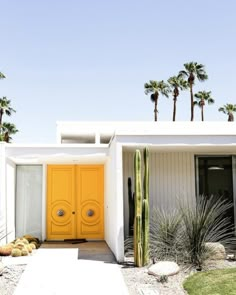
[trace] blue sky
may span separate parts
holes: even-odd
[[[1,13],[0,22],[0,69],[8,78],[0,81],[0,97],[5,96],[12,100],[12,105],[18,112],[6,120],[14,122],[20,131],[14,138],[14,143],[56,143],[56,121],[81,120],[89,121],[96,120],[132,120],[153,120],[153,105],[144,93],[144,83],[150,80],[166,80],[183,68],[184,63],[194,61],[205,65],[210,80],[203,83],[196,83],[195,92],[201,90],[212,91],[212,95],[215,99],[215,104],[205,108],[205,120],[227,120],[226,116],[218,112],[218,108],[226,103],[236,103],[236,96],[234,92],[236,61],[236,20],[235,16],[236,1],[232,0],[219,1],[207,0],[190,1],[184,0],[161,1],[157,0],[122,0],[116,1],[98,0],[42,0],[38,1],[26,0],[19,0],[6,1],[0,0]],[[190,120],[190,103],[189,92],[180,95],[177,107],[177,121]],[[171,95],[169,99],[159,97],[159,120],[166,121],[171,120],[173,101]],[[195,115],[196,120],[200,120],[200,110],[196,108]]]

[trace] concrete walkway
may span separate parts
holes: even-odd
[[[82,245],[84,246],[77,245],[77,248],[61,248],[43,247],[37,250],[35,254],[30,259],[26,268],[14,293],[14,295],[50,295],[62,295],[79,294],[118,295],[128,295],[128,291],[123,279],[119,266],[111,260],[111,256],[106,256],[111,254],[100,243],[100,249],[95,247],[97,245],[92,243],[93,247],[89,246],[89,242]],[[82,257],[78,257],[78,252],[82,254]],[[78,251],[78,247],[83,249]],[[91,260],[89,260],[89,252],[90,254]]]

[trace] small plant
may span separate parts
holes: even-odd
[[[30,243],[29,246],[30,246],[32,250],[36,249],[36,247],[35,243]]]
[[[17,238],[15,242],[15,244],[22,243],[26,245],[30,244],[29,243],[27,239],[23,238]]]
[[[25,244],[22,242],[18,241],[15,245],[14,248],[16,248],[22,250],[24,247],[25,249]]]
[[[21,256],[21,250],[17,248],[13,248],[15,249],[12,249],[11,256],[13,257],[17,257]]]
[[[168,282],[168,276],[166,275],[162,275],[158,277],[157,276],[157,280],[158,282],[163,284]]]
[[[21,255],[24,256],[28,256],[29,253],[27,249],[25,248],[24,247],[21,251]]]
[[[41,243],[40,243],[39,239],[33,236],[29,235],[25,235],[22,237],[26,239],[27,240],[28,240],[29,243],[34,243],[37,250],[39,248]]]
[[[27,249],[29,253],[32,253],[32,249],[30,245],[28,245],[30,244],[26,245],[26,249]]]

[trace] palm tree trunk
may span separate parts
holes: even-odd
[[[4,141],[7,143],[9,143],[9,133],[7,131],[4,135]]]
[[[154,121],[157,121],[157,108],[158,98],[155,99],[154,108]]]
[[[204,121],[204,106],[202,104],[201,109],[201,120]]]
[[[174,97],[173,101],[174,99],[173,113],[173,121],[175,121],[176,117],[176,106],[177,98],[175,95]]]
[[[228,116],[228,120],[229,122],[233,122],[234,121],[234,117],[233,113],[229,113]]]
[[[191,121],[194,121],[194,103],[193,92],[193,88],[192,90],[193,86],[193,85],[194,84],[190,83],[190,90],[191,104]]]
[[[2,120],[3,114],[3,110],[1,108],[0,113],[0,125],[2,125]]]

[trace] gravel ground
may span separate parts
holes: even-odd
[[[15,287],[16,287],[21,276],[26,266],[27,265],[8,265],[10,266],[5,266],[4,270],[1,276],[0,277],[0,294],[3,295],[11,295],[14,293]]]
[[[123,275],[129,291],[129,295],[139,295],[146,294],[150,295],[154,294],[165,295],[187,295],[182,286],[183,281],[192,273],[195,273],[186,270],[182,270],[176,275],[168,277],[168,281],[164,283],[159,282],[157,278],[153,276],[148,274],[147,267],[138,268],[133,266],[133,262],[127,260],[124,264],[120,265],[121,271]],[[3,274],[0,277],[0,295],[13,295],[16,286],[21,276],[25,269],[26,265],[8,265],[10,266],[5,266]],[[236,267],[236,261],[231,262],[226,260],[227,261],[212,261],[208,262],[205,269],[207,270],[232,267]]]
[[[186,293],[182,286],[183,282],[188,276],[192,274],[197,271],[183,270],[183,269],[176,275],[168,277],[168,281],[163,283],[159,282],[157,278],[153,276],[148,274],[147,267],[138,268],[133,266],[132,262],[127,262],[121,265],[121,270],[125,281],[128,287],[129,293],[131,295],[140,295],[145,294],[152,295],[150,294],[169,295],[184,295],[188,294]],[[209,261],[206,265],[204,270],[218,269],[223,268],[236,267],[236,261],[230,261]],[[156,293],[153,292],[156,291]]]

